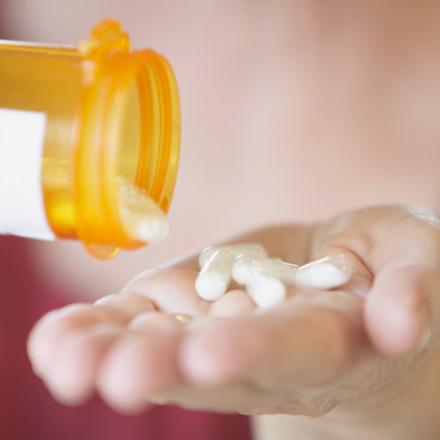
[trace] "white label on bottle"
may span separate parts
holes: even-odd
[[[41,176],[42,168],[42,156],[47,118],[45,114],[40,112],[21,111],[6,109],[0,109],[0,234],[9,234],[49,240],[56,238],[48,224],[44,205]]]

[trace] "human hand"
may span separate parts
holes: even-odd
[[[380,409],[384,423],[401,424],[405,432],[410,432],[407,424],[417,425],[418,415],[436,420],[435,400],[440,392],[430,390],[431,402],[426,396],[428,372],[440,362],[436,350],[440,329],[438,292],[440,288],[440,232],[437,219],[429,214],[400,207],[379,207],[351,212],[315,228],[288,226],[259,231],[251,240],[263,243],[272,255],[297,263],[341,252],[352,261],[354,272],[353,280],[341,290],[326,292],[290,289],[286,303],[263,312],[255,312],[255,306],[241,290],[210,304],[200,299],[193,289],[197,272],[190,269],[173,269],[141,275],[128,284],[121,293],[108,297],[94,305],[71,306],[49,314],[38,323],[29,338],[29,353],[36,373],[42,377],[55,397],[65,403],[80,404],[96,389],[112,407],[128,412],[140,410],[152,402],[172,402],[186,407],[251,414],[298,414],[323,416],[329,413],[356,414],[363,430],[374,429],[371,414]],[[193,316],[191,324],[182,324],[173,317],[175,313]],[[387,418],[382,408],[391,400],[396,419]],[[411,412],[412,420],[400,417],[406,412]]]

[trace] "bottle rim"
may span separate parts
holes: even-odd
[[[124,104],[131,87],[135,82],[140,106],[140,145],[134,184],[145,191],[166,213],[169,209],[176,181],[180,150],[180,110],[177,83],[171,67],[163,56],[151,50],[130,51],[128,37],[114,20],[105,20],[92,30],[90,39],[79,44],[83,78],[82,91],[75,126],[76,161],[74,183],[77,235],[91,253],[98,258],[110,258],[121,248],[134,249],[146,244],[129,236],[121,221],[120,212],[120,202],[117,196],[118,172],[118,162],[122,148],[117,131],[123,118]]]

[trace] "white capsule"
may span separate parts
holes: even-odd
[[[217,249],[204,264],[196,279],[195,287],[196,291],[201,298],[210,301],[214,301],[220,298],[226,291],[231,279],[231,271],[234,261],[234,256],[229,252],[222,249]]]
[[[247,285],[247,291],[249,295],[259,307],[265,309],[282,303],[286,297],[286,288],[280,279],[257,274],[251,283]]]
[[[155,218],[145,219],[139,221],[133,231],[133,236],[138,240],[144,242],[152,243],[164,241],[169,235],[170,231],[170,224],[168,219],[164,216],[158,217],[156,216]]]
[[[242,244],[234,244],[222,246],[218,246],[208,247],[202,250],[199,257],[199,267],[203,268],[205,264],[209,259],[216,251],[221,250],[227,251],[235,257],[245,256],[255,258],[263,258],[268,256],[267,252],[265,248],[261,244],[255,243],[244,243]]]
[[[339,287],[345,284],[350,280],[352,273],[352,266],[346,256],[342,254],[337,254],[314,261],[300,267],[296,273],[295,284],[300,287],[313,288],[323,290]]]
[[[291,286],[295,285],[295,275],[299,267],[300,266],[285,262],[278,258],[263,258],[255,259],[257,258],[238,257],[235,262],[232,271],[232,276],[235,281],[240,284],[246,284],[250,282],[254,274],[258,274],[279,279],[287,286]]]
[[[118,182],[118,194],[120,205],[120,215],[122,223],[129,235],[135,239],[144,242],[156,242],[163,241],[169,234],[170,228],[169,221],[164,213],[152,198],[142,189],[121,178]]]
[[[236,258],[232,268],[231,274],[234,281],[241,285],[245,285],[251,283],[252,279],[253,279],[255,274],[253,266],[253,259],[243,256],[241,256]]]

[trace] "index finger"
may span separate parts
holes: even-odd
[[[180,268],[168,268],[164,269],[145,272],[137,276],[132,280],[122,289],[121,293],[136,293],[147,297],[160,307],[161,310],[172,314],[182,313],[195,317],[204,315],[208,312],[210,304],[199,297],[195,290],[195,281],[197,274],[195,270]]]

